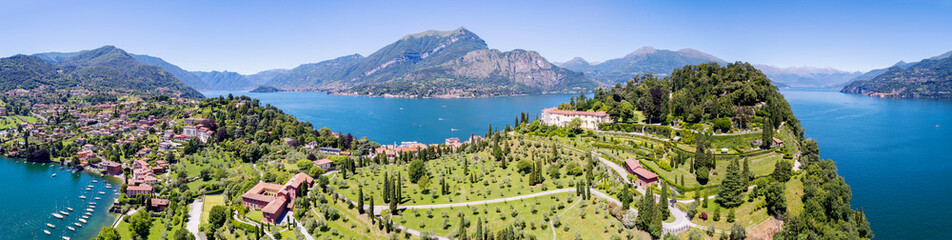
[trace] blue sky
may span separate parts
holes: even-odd
[[[39,1],[4,1],[0,12],[0,56],[53,51],[75,51],[113,44],[130,52],[157,56],[188,70],[229,70],[247,74],[274,68],[286,68],[355,53],[367,55],[407,34],[431,29],[450,30],[463,26],[479,35],[493,48],[502,50],[523,49],[538,51],[551,61],[565,61],[578,56],[594,62],[620,57],[643,46],[667,49],[695,48],[729,61],[743,61],[781,66],[829,66],[844,70],[861,71],[888,66],[900,60],[915,61],[952,50],[952,1],[911,0],[907,1],[681,1],[412,1],[181,1],[76,1],[43,0]]]

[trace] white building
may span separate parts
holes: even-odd
[[[605,123],[612,122],[607,113],[602,111],[596,112],[559,110],[556,108],[547,108],[542,111],[541,119],[543,123],[550,125],[554,125],[562,127],[567,126],[573,119],[578,118],[582,121],[581,128],[593,130],[597,129],[599,123]]]

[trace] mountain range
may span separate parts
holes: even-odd
[[[111,46],[77,52],[51,52],[30,55],[58,69],[68,67],[67,75],[75,70],[78,57],[83,54],[116,52],[115,56],[127,56],[132,61],[121,61],[130,67],[141,65],[159,67],[183,84],[194,90],[246,90],[264,86],[257,91],[322,91],[339,94],[356,95],[422,97],[491,96],[520,94],[588,91],[599,87],[627,81],[636,75],[651,73],[658,76],[668,76],[674,69],[689,65],[713,62],[724,65],[728,62],[705,52],[692,49],[670,50],[658,49],[648,46],[640,48],[622,57],[594,63],[579,57],[560,63],[551,63],[537,52],[519,49],[504,51],[489,48],[485,41],[475,34],[462,27],[451,31],[439,31],[433,30],[407,35],[367,56],[354,54],[314,63],[303,64],[291,69],[275,69],[248,75],[227,71],[187,71],[158,57],[129,53]],[[896,69],[909,69],[920,62],[900,62],[891,67],[872,70],[865,73],[843,71],[827,67],[781,67],[759,64],[753,65],[772,79],[774,84],[780,87],[841,87],[855,81],[868,81]],[[8,66],[34,63],[20,56],[4,59]],[[62,72],[43,76],[39,71],[36,79],[63,78]],[[873,88],[859,87],[848,91],[868,92]],[[25,82],[13,86],[40,84],[43,80]],[[950,57],[950,52],[927,60],[938,60]],[[68,78],[58,84],[78,84]],[[34,71],[51,66],[35,66]]]
[[[592,90],[605,84],[589,78],[583,74],[562,68],[549,62],[537,52],[518,49],[510,51],[491,50],[482,38],[462,27],[452,31],[437,31],[433,30],[407,35],[367,56],[355,54],[315,63],[304,64],[274,77],[264,85],[283,90],[326,91],[340,94],[363,95],[389,95],[419,97],[444,96],[488,96],[556,92],[575,92]]]
[[[140,62],[131,54],[112,46],[105,46],[100,48],[72,53],[54,53],[38,54],[33,56],[19,55],[0,59],[0,90],[41,88],[46,86],[58,88],[76,86],[96,89],[117,90],[162,94],[185,97],[198,98],[203,96],[169,72],[160,67]]]
[[[870,71],[844,87],[840,92],[862,94],[871,96],[909,98],[952,98],[952,51],[940,55],[911,63],[900,62],[886,69],[878,69]]]
[[[651,73],[657,76],[667,76],[675,69],[680,68],[686,65],[694,65],[703,63],[714,62],[724,66],[727,62],[712,55],[692,49],[682,49],[677,51],[663,50],[659,50],[649,46],[639,48],[639,49],[622,57],[608,60],[597,64],[592,64],[581,58],[577,57],[569,61],[559,64],[559,66],[575,71],[582,72],[587,76],[602,81],[609,83],[625,82],[637,75]]]

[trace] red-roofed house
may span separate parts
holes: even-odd
[[[163,211],[167,208],[170,202],[168,199],[167,199],[154,198],[150,199],[150,209],[154,211],[159,211],[157,212]]]
[[[242,202],[243,206],[253,209],[260,209],[263,214],[262,221],[273,224],[277,224],[287,209],[293,210],[293,201],[301,191],[302,188],[310,188],[313,181],[313,178],[303,173],[298,173],[291,178],[285,185],[281,185],[261,182],[242,195]]]
[[[149,185],[137,185],[135,186],[127,186],[126,191],[127,198],[128,197],[133,197],[142,194],[150,194],[153,188]]]
[[[606,123],[612,121],[605,111],[596,112],[580,111],[573,111],[559,110],[556,108],[547,108],[542,111],[541,118],[542,122],[548,125],[554,125],[564,127],[568,125],[573,119],[578,118],[582,121],[580,127],[584,129],[597,129],[600,122],[601,123]]]
[[[314,164],[325,170],[329,170],[332,167],[333,161],[326,158],[322,159],[313,161]]]
[[[646,189],[653,184],[656,184],[658,181],[658,175],[644,168],[637,160],[629,158],[625,160],[625,168],[627,172],[632,174],[636,176],[635,184],[640,187]]]

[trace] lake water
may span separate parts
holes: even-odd
[[[819,142],[822,158],[835,160],[841,174],[852,187],[854,208],[864,209],[878,239],[948,239],[952,239],[952,232],[946,230],[952,223],[948,215],[952,214],[952,162],[952,141],[952,100],[892,100],[845,94],[830,89],[783,89],[783,93],[806,130],[806,136]],[[442,143],[446,137],[467,138],[471,133],[484,134],[490,122],[501,129],[523,111],[536,115],[540,110],[568,100],[569,95],[536,95],[490,98],[450,99],[408,99],[342,96],[303,92],[281,93],[236,93],[260,99],[316,126],[367,137],[381,143],[416,141],[427,143]],[[0,206],[0,239],[60,239],[63,235],[77,239],[88,239],[95,236],[101,227],[112,223],[115,217],[106,212],[111,198],[104,196],[87,225],[72,232],[65,228],[75,222],[86,208],[86,203],[77,196],[96,197],[98,191],[105,191],[103,179],[96,175],[82,172],[74,174],[56,165],[37,165],[0,157],[0,189],[4,189]],[[63,220],[52,218],[52,212],[65,211],[67,206],[76,210]],[[227,95],[228,92],[205,92],[206,96]],[[95,185],[92,192],[85,191],[85,185]],[[47,229],[46,223],[57,225],[55,229]],[[43,229],[51,230],[52,235],[44,235]]]
[[[952,144],[949,140],[952,135],[952,103],[948,100],[904,100],[872,98],[859,95],[844,94],[829,89],[787,89],[782,92],[805,129],[805,135],[818,141],[822,158],[836,160],[839,172],[851,187],[853,207],[864,209],[877,239],[952,239],[952,233],[946,228],[952,225],[952,180],[949,176],[952,172]]]
[[[59,240],[66,236],[76,239],[89,239],[96,236],[102,227],[109,225],[116,219],[113,215],[108,214],[108,210],[115,195],[111,195],[111,189],[105,189],[103,179],[96,174],[82,172],[72,173],[67,169],[59,169],[60,165],[52,164],[31,164],[21,160],[16,160],[0,157],[0,187],[3,191],[0,207],[0,239],[48,239]],[[87,200],[97,202],[98,206],[82,228],[73,226],[87,210],[87,201],[79,198],[80,194],[87,196]],[[66,210],[70,215],[60,219],[53,218],[52,213]],[[92,191],[85,191],[86,185],[94,185]],[[55,225],[55,229],[47,228],[46,223]],[[74,227],[76,231],[67,230],[68,225]],[[49,230],[52,235],[46,235],[42,230]],[[99,190],[107,193],[105,195],[98,195]],[[97,196],[101,196],[102,200],[92,200]],[[73,212],[68,212],[67,207],[74,208]],[[119,189],[116,183],[113,189]],[[55,172],[57,177],[51,177]],[[98,183],[91,182],[98,179]]]
[[[245,95],[262,100],[262,104],[271,104],[296,117],[300,120],[311,122],[316,128],[327,127],[336,132],[351,133],[357,137],[365,137],[382,144],[391,144],[403,141],[417,141],[423,143],[443,143],[446,138],[457,137],[465,141],[473,134],[482,135],[487,132],[490,123],[495,128],[504,129],[506,124],[512,125],[521,112],[529,112],[533,118],[545,108],[555,106],[559,103],[567,101],[571,95],[565,94],[516,96],[507,97],[446,99],[435,98],[419,99],[345,96],[311,92],[254,93],[235,91],[234,95]],[[226,95],[230,92],[215,91],[202,93],[207,96]]]
[[[821,149],[821,157],[835,160],[841,174],[852,187],[854,208],[863,209],[871,222],[874,232],[879,239],[901,239],[913,236],[920,239],[952,239],[952,233],[944,228],[952,225],[952,178],[947,177],[952,171],[952,142],[947,138],[952,137],[952,102],[945,100],[892,100],[845,94],[829,89],[783,89],[783,93],[806,130],[806,136],[817,140]],[[248,95],[278,107],[302,120],[309,121],[317,127],[328,127],[335,131],[349,132],[385,144],[403,141],[417,141],[425,143],[442,143],[445,138],[453,137],[466,138],[472,133],[479,135],[486,132],[489,123],[502,128],[522,112],[531,112],[533,117],[543,109],[568,100],[569,95],[535,95],[491,98],[453,99],[411,99],[341,96],[309,92],[273,93],[256,93],[236,92],[235,95]],[[206,96],[228,95],[228,92],[205,92]]]

